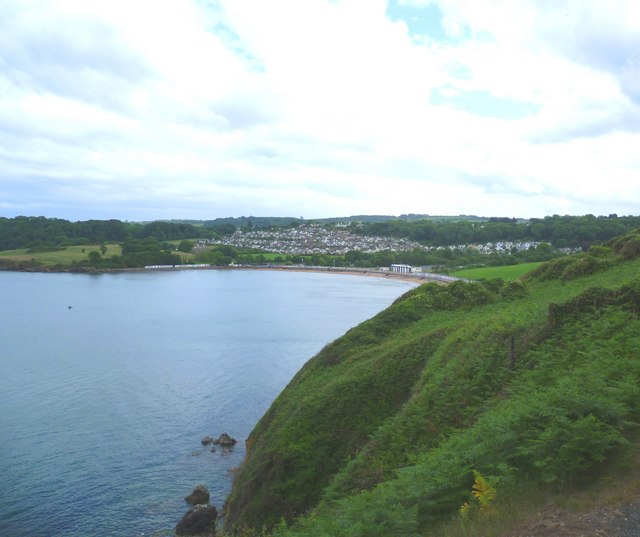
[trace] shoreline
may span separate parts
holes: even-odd
[[[190,266],[176,265],[174,266],[163,266],[128,268],[101,269],[93,267],[44,267],[4,268],[2,270],[13,272],[88,274],[95,275],[112,273],[131,272],[163,272],[183,270],[227,270],[304,272],[336,274],[374,278],[384,278],[411,283],[417,286],[425,283],[432,282],[442,284],[447,284],[462,279],[440,274],[419,272],[415,273],[404,273],[362,268],[331,267],[293,265],[260,265],[256,266],[246,265],[218,266]]]
[[[404,281],[418,285],[425,282],[416,275],[379,271],[372,269],[348,269],[344,267],[327,267],[279,266],[237,266],[235,267],[210,267],[212,268],[226,270],[246,270],[269,271],[303,272],[322,273],[345,275],[367,277],[384,278]]]

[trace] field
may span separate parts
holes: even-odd
[[[463,278],[478,280],[479,279],[491,279],[500,278],[506,281],[515,280],[519,278],[537,267],[542,263],[539,262],[502,266],[494,267],[484,267],[465,269],[459,270],[451,273],[451,275]]]
[[[21,249],[0,251],[0,260],[6,260],[20,262],[26,262],[34,260],[44,266],[67,265],[87,260],[90,251],[100,251],[100,245],[84,245],[82,246],[69,246],[64,249],[55,251],[38,252],[28,253],[27,249]],[[104,257],[108,258],[114,255],[120,255],[121,249],[120,245],[108,244]]]

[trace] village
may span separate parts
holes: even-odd
[[[532,241],[516,242],[507,241],[494,243],[453,245],[434,247],[426,246],[414,241],[389,237],[365,236],[349,232],[348,226],[340,225],[331,227],[315,224],[309,224],[293,228],[284,228],[273,230],[254,230],[246,231],[238,230],[230,236],[220,239],[203,239],[198,242],[199,247],[214,245],[226,245],[282,254],[301,255],[342,255],[351,251],[359,251],[367,253],[373,253],[385,251],[411,251],[417,249],[426,251],[448,249],[457,251],[474,250],[483,254],[504,253],[527,250],[538,246],[539,242]]]

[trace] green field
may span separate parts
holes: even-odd
[[[0,260],[5,260],[18,262],[26,262],[35,261],[45,266],[68,265],[87,260],[90,251],[100,251],[100,245],[84,245],[82,246],[70,246],[61,250],[29,253],[26,249],[21,249],[0,251]],[[104,257],[108,258],[114,255],[121,255],[121,245],[108,244]]]
[[[509,265],[494,267],[484,267],[465,269],[452,272],[451,275],[463,278],[478,280],[479,279],[491,279],[500,278],[506,281],[517,279],[539,266],[541,262],[534,262],[515,265]]]

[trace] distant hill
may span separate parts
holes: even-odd
[[[275,227],[287,227],[293,225],[298,225],[305,222],[303,218],[287,217],[256,217],[252,216],[246,217],[237,217],[217,218],[213,220],[207,220],[202,222],[204,227],[213,229],[232,226],[237,229],[261,229]]]
[[[488,218],[469,215],[447,216],[437,216],[425,214],[403,214],[398,216],[380,215],[356,215],[347,217],[327,218],[313,220],[322,223],[369,223],[393,221],[412,221],[423,220],[438,221],[442,222],[447,221],[477,221],[479,222],[487,220]]]
[[[203,221],[184,220],[172,221],[181,223],[200,224],[210,228],[214,228],[221,225],[232,225],[239,229],[254,228],[258,229],[274,227],[285,227],[296,225],[312,223],[329,224],[352,223],[370,223],[392,221],[396,220],[402,221],[428,220],[442,222],[475,221],[482,222],[489,218],[470,215],[446,216],[436,216],[424,214],[404,214],[399,216],[383,215],[360,215],[311,219],[288,217],[257,217],[251,216],[219,218]]]

